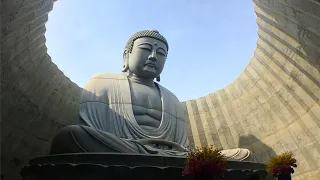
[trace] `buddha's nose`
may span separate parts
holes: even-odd
[[[148,57],[148,59],[153,61],[157,61],[156,53],[154,52],[152,52]]]

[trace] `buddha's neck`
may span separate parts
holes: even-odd
[[[143,78],[135,74],[128,72],[125,73],[131,82],[133,82],[146,85],[149,86],[155,86],[153,79],[149,79]]]

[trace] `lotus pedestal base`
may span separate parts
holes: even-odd
[[[185,163],[185,158],[177,157],[168,157],[149,155],[126,154],[94,153],[87,153],[83,154],[75,154],[53,155],[35,158],[30,161],[29,165],[22,169],[21,174],[24,180],[137,180],[186,180],[197,179],[194,177],[182,177],[182,173]],[[228,167],[225,180],[233,179],[242,180],[264,180],[269,179],[265,170],[265,164],[248,162],[228,161]]]

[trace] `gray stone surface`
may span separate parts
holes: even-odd
[[[170,156],[186,156],[189,148],[189,143],[184,116],[181,104],[175,95],[153,80],[158,80],[166,62],[168,50],[168,41],[156,30],[144,30],[134,33],[126,44],[124,51],[122,73],[105,73],[94,75],[86,84],[81,94],[80,103],[79,118],[76,125],[71,125],[64,128],[54,137],[51,147],[50,154],[83,153],[104,153],[108,152],[115,153],[131,153]],[[237,148],[238,149],[227,149],[220,152],[230,159],[244,161],[254,161],[254,157],[249,150]],[[202,128],[205,123],[205,117],[200,117],[196,104],[197,101],[192,101],[192,107],[195,114],[195,119],[199,119],[202,121],[196,121],[197,127]],[[205,137],[206,131],[200,128],[199,132],[204,146],[208,145]],[[199,111],[203,111],[201,103]]]
[[[199,146],[204,143],[204,137],[208,144],[213,143],[217,147],[229,148],[234,145],[251,149],[263,161],[264,154],[270,156],[285,150],[293,150],[299,162],[296,176],[292,179],[305,180],[320,179],[319,163],[320,151],[319,143],[320,95],[320,30],[320,3],[316,0],[254,0],[258,27],[258,34],[257,47],[251,60],[241,75],[221,92],[217,92],[204,96],[201,103],[203,111],[199,110],[197,118],[189,108],[190,101],[183,102],[190,143]],[[52,9],[53,0],[3,0],[1,4],[1,140],[1,171],[6,179],[19,179],[20,168],[33,156],[47,154],[52,138],[60,128],[73,123],[72,120],[76,118],[81,89],[64,75],[51,60],[45,46],[45,24],[48,19],[47,13]],[[195,117],[202,123],[204,133],[198,130]],[[264,152],[259,151],[261,142],[267,147]],[[200,109],[197,101],[195,109]]]
[[[186,156],[189,145],[188,137],[186,131],[183,111],[180,102],[174,94],[154,81],[161,73],[164,68],[167,57],[168,49],[168,41],[156,30],[143,30],[133,34],[128,41],[124,49],[123,60],[122,73],[105,73],[94,75],[86,84],[81,94],[79,116],[77,125],[68,126],[62,129],[53,139],[50,154],[95,152],[108,152],[127,153],[150,154],[180,156]]]

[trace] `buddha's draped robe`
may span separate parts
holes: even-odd
[[[182,108],[180,103],[176,96],[167,89],[156,83],[160,91],[162,106],[162,117],[160,126],[156,129],[143,129],[137,123],[134,116],[131,99],[131,92],[128,77],[124,74],[120,73],[118,74],[98,74],[91,78],[85,86],[81,95],[79,118],[78,125],[73,125],[65,128],[56,136],[52,143],[51,154],[63,153],[88,152],[109,152],[132,153],[148,154],[171,155],[176,155],[181,156],[186,155],[186,152],[178,152],[178,151],[155,148],[150,145],[143,145],[136,140],[140,139],[144,139],[148,138],[164,140],[177,143],[186,148],[188,147],[188,140],[185,128],[184,116]],[[65,146],[61,147],[63,143]]]

